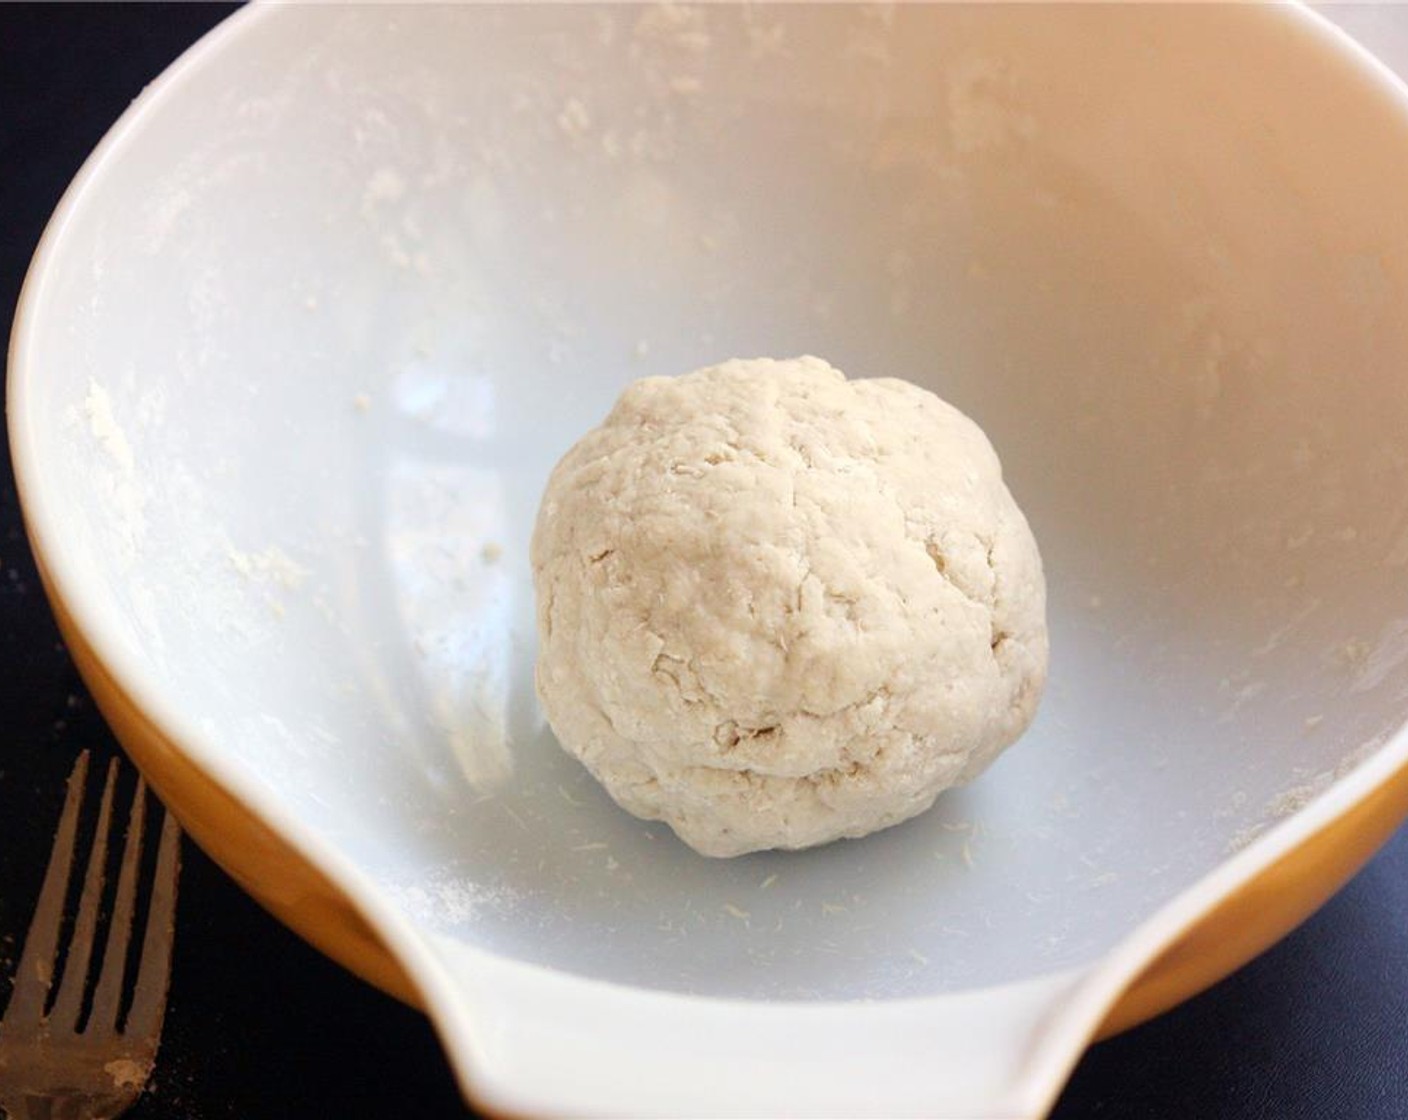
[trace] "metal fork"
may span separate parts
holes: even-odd
[[[102,896],[118,760],[108,765],[96,826],[57,991],[52,998],[64,910],[89,765],[89,752],[83,751],[69,777],[66,798],[41,891],[16,972],[12,994],[0,1025],[0,1111],[14,1120],[105,1120],[120,1115],[139,1098],[151,1073],[161,1033],[169,984],[181,832],[169,812],[164,818],[133,995],[124,1020],[121,1011],[129,944],[133,926],[146,808],[145,783],[139,778],[129,813],[127,833],[101,961],[86,1001]]]

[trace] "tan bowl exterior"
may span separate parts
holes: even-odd
[[[103,714],[138,768],[201,848],[269,912],[319,950],[374,986],[413,1006],[421,1006],[415,987],[376,935],[335,886],[244,806],[197,768],[125,694],[85,640],[41,565],[41,574],[70,653]],[[1211,986],[1279,940],[1331,897],[1379,848],[1408,816],[1408,765],[1398,769],[1349,810],[1319,830],[1193,924],[1130,985],[1103,1020],[1096,1037],[1108,1037],[1150,1019]]]

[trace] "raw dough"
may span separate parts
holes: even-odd
[[[941,790],[974,777],[1028,727],[1044,684],[1048,657],[1043,569],[1029,526],[1002,481],[998,457],[977,425],[931,393],[898,379],[852,380],[815,357],[737,360],[676,378],[651,377],[629,385],[605,421],[569,451],[549,478],[531,545],[539,631],[538,694],[558,738],[632,814],[664,821],[701,854],[724,857],[767,848],[802,848],[891,826],[927,809]]]

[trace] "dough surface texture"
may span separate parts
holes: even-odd
[[[1033,534],[1002,480],[999,459],[978,425],[930,392],[896,379],[851,380],[818,358],[736,360],[678,377],[648,377],[627,387],[602,425],[583,437],[552,471],[531,542],[539,637],[536,688],[554,733],[623,807],[641,818],[666,821],[696,851],[716,857],[772,848],[803,848],[892,826],[927,809],[942,790],[974,778],[1031,723],[1045,681],[1048,655],[1043,571]]]

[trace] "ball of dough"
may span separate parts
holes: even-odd
[[[531,542],[540,639],[536,688],[555,734],[623,807],[641,818],[666,821],[697,852],[722,857],[769,848],[796,849],[869,833],[920,814],[942,790],[975,777],[1029,726],[1043,688],[1048,656],[1043,569],[1029,526],[1003,482],[998,458],[978,425],[930,392],[896,379],[852,380],[817,358],[738,360],[675,378],[646,378],[628,386],[603,424],[578,442],[553,470]]]

